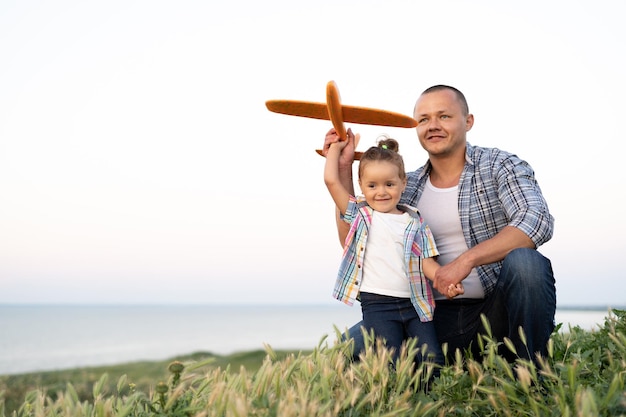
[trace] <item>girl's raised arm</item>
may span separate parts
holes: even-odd
[[[342,150],[346,145],[348,141],[340,141],[330,145],[330,147],[327,152],[324,171],[324,180],[328,190],[335,203],[336,206],[343,215],[346,211],[348,206],[350,195],[349,191],[346,189],[341,180],[339,172],[339,158]]]

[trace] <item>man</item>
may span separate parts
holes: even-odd
[[[456,349],[470,350],[476,358],[480,353],[476,339],[484,330],[480,317],[483,313],[489,321],[493,334],[499,340],[506,336],[511,339],[520,357],[536,361],[536,353],[545,356],[549,338],[553,330],[556,305],[555,283],[550,261],[535,250],[552,237],[554,223],[531,167],[515,155],[493,148],[474,147],[467,142],[466,135],[475,122],[463,94],[454,87],[439,85],[429,88],[421,94],[415,106],[414,117],[418,122],[417,133],[421,145],[428,153],[429,159],[423,167],[408,174],[408,183],[401,202],[418,208],[431,230],[440,253],[439,262],[443,266],[438,270],[433,284],[438,293],[434,320],[439,342],[448,344],[448,353],[453,354]],[[352,190],[352,165],[356,139],[350,130],[348,137],[349,143],[342,153],[340,170],[345,186]],[[359,323],[348,331],[354,339],[357,353],[364,347]],[[465,294],[452,298],[446,297],[449,286],[461,282],[465,289]],[[339,139],[332,128],[326,136],[324,149]],[[348,233],[344,222],[337,221],[341,242]],[[524,339],[519,334],[520,326],[524,332]]]

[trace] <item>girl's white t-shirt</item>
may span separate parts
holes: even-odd
[[[411,217],[408,213],[398,214],[383,213],[374,211],[365,250],[364,259],[362,283],[359,291],[404,298],[410,298],[411,294],[404,261],[404,233]]]

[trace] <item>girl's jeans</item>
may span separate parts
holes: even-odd
[[[438,341],[433,321],[421,322],[410,298],[402,298],[362,292],[360,296],[363,318],[363,326],[368,332],[373,330],[376,338],[384,338],[387,348],[394,348],[393,359],[397,359],[403,341],[409,338],[417,338],[419,347],[427,344],[426,358],[421,357],[421,349],[416,359],[419,363],[426,359],[440,365],[444,364],[443,354]]]

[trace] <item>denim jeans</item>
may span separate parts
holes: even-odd
[[[409,338],[417,338],[418,346],[427,345],[426,358],[422,357],[420,352],[416,358],[419,363],[425,359],[440,365],[444,364],[443,354],[438,341],[433,321],[421,322],[410,298],[402,298],[362,292],[360,298],[363,317],[362,325],[368,332],[373,330],[376,338],[384,338],[387,348],[394,348],[393,359],[397,358],[403,341]]]
[[[555,325],[556,295],[555,282],[550,260],[534,249],[520,248],[510,252],[504,260],[494,292],[484,299],[458,299],[437,301],[434,318],[434,324],[439,342],[448,344],[448,356],[452,357],[456,349],[470,350],[476,359],[480,354],[476,336],[485,332],[479,315],[484,314],[489,321],[493,336],[501,341],[503,337],[508,337],[513,343],[520,358],[534,360],[537,353],[545,356],[547,352],[547,344]],[[348,330],[348,336],[354,339],[355,357],[364,347],[363,335],[360,330],[362,321]],[[524,331],[526,344],[522,342],[518,330],[521,325]]]

